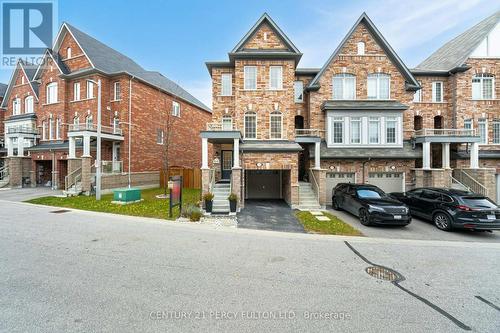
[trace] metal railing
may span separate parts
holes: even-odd
[[[123,167],[123,161],[102,161],[102,172],[103,174],[122,173]]]
[[[90,131],[97,132],[97,125],[92,123],[92,124],[83,123],[81,124],[69,124],[68,127],[68,132],[85,131]],[[106,134],[123,135],[123,131],[120,127],[112,126],[101,126],[101,132]]]
[[[309,170],[310,175],[310,179],[311,179],[314,181],[311,183],[312,185],[313,190],[315,193],[319,204],[320,190],[319,185],[315,176],[313,170]]]
[[[224,124],[220,122],[214,122],[210,123],[207,123],[206,125],[207,131],[234,131],[238,130],[235,125],[236,124]]]
[[[295,129],[295,136],[298,137],[319,137],[324,130],[316,129]]]
[[[452,176],[450,174],[450,179],[452,189],[455,184],[455,188],[461,189],[467,191],[471,191],[471,189],[467,186]]]
[[[488,196],[488,190],[484,185],[480,183],[465,171],[460,169],[455,169],[453,172],[453,178],[473,192],[479,194],[486,196]]]
[[[414,136],[416,137],[439,136],[454,136],[465,137],[476,136],[476,130],[474,129],[423,129],[415,131]]]
[[[7,180],[9,176],[9,167],[8,165],[4,165],[4,166],[0,168],[0,180]]]
[[[73,186],[77,187],[76,186],[76,184],[81,181],[82,175],[82,169],[81,167],[77,169],[76,169],[65,177],[65,191],[66,191]]]
[[[27,134],[32,134],[36,135],[38,134],[38,130],[36,127],[23,125],[19,125],[17,126],[13,126],[7,127],[7,134],[14,134],[18,133]]]

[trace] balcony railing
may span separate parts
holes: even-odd
[[[219,122],[214,122],[210,123],[207,123],[207,131],[236,131],[238,130],[234,124],[230,124],[228,123],[224,124]]]
[[[102,172],[103,174],[122,173],[123,169],[123,161],[102,161]]]
[[[7,134],[14,134],[18,133],[27,134],[34,134],[34,135],[38,134],[38,129],[32,126],[28,126],[24,125],[25,126],[11,126],[7,128]]]
[[[321,133],[325,131],[324,130],[314,129],[296,129],[295,132],[295,136],[298,137],[317,137],[321,136]]]
[[[472,129],[423,129],[415,131],[414,136],[417,137],[440,136],[442,136],[467,137],[476,136],[476,130]]]
[[[81,124],[69,124],[68,127],[68,132],[86,131],[90,131],[97,132],[97,125],[95,124],[88,124],[85,123]],[[114,126],[116,127],[110,126],[101,126],[101,132],[107,134],[122,135],[123,133],[122,129],[120,127]]]

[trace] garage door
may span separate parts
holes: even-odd
[[[281,199],[281,172],[278,170],[250,170],[246,172],[246,187],[247,199]]]
[[[403,173],[369,173],[368,183],[377,186],[387,193],[396,192],[402,192],[404,187],[404,180]]]
[[[338,183],[354,183],[355,181],[355,174],[353,173],[328,172],[327,172],[326,175],[326,196],[327,196],[326,200],[328,204],[331,204],[332,191]]]

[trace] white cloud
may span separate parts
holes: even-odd
[[[204,103],[208,107],[212,108],[212,88],[210,78],[205,80],[191,80],[193,81],[185,80],[179,83],[179,85],[189,92],[192,95]]]

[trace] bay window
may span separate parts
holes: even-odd
[[[257,88],[257,67],[255,66],[245,66],[244,69],[244,90],[256,90]]]
[[[482,74],[476,74],[472,79],[472,99],[477,100],[494,99],[494,79],[493,75],[484,73]]]
[[[281,90],[283,85],[283,79],[282,66],[270,66],[269,73],[269,89],[272,90]]]
[[[334,76],[332,84],[333,88],[333,100],[351,100],[356,98],[356,77],[351,74],[340,74]]]
[[[369,125],[368,129],[369,143],[372,144],[378,144],[380,141],[380,121],[379,117],[369,117]]]
[[[355,144],[360,144],[361,142],[361,118],[359,117],[352,117],[350,121],[351,126],[350,127],[350,137],[351,135],[350,143]]]
[[[397,129],[397,118],[393,117],[387,117],[386,120],[386,143],[395,144],[397,139],[396,135]]]
[[[247,112],[244,117],[244,137],[247,139],[256,139],[257,137],[256,130],[257,122],[257,118],[256,113],[252,112]]]
[[[275,111],[270,114],[270,139],[282,139],[282,115],[279,111]]]
[[[368,99],[390,99],[390,75],[379,73],[375,74],[369,74],[367,84],[368,95]]]
[[[344,141],[344,118],[342,117],[333,117],[332,128],[332,142],[335,144],[343,143]]]

